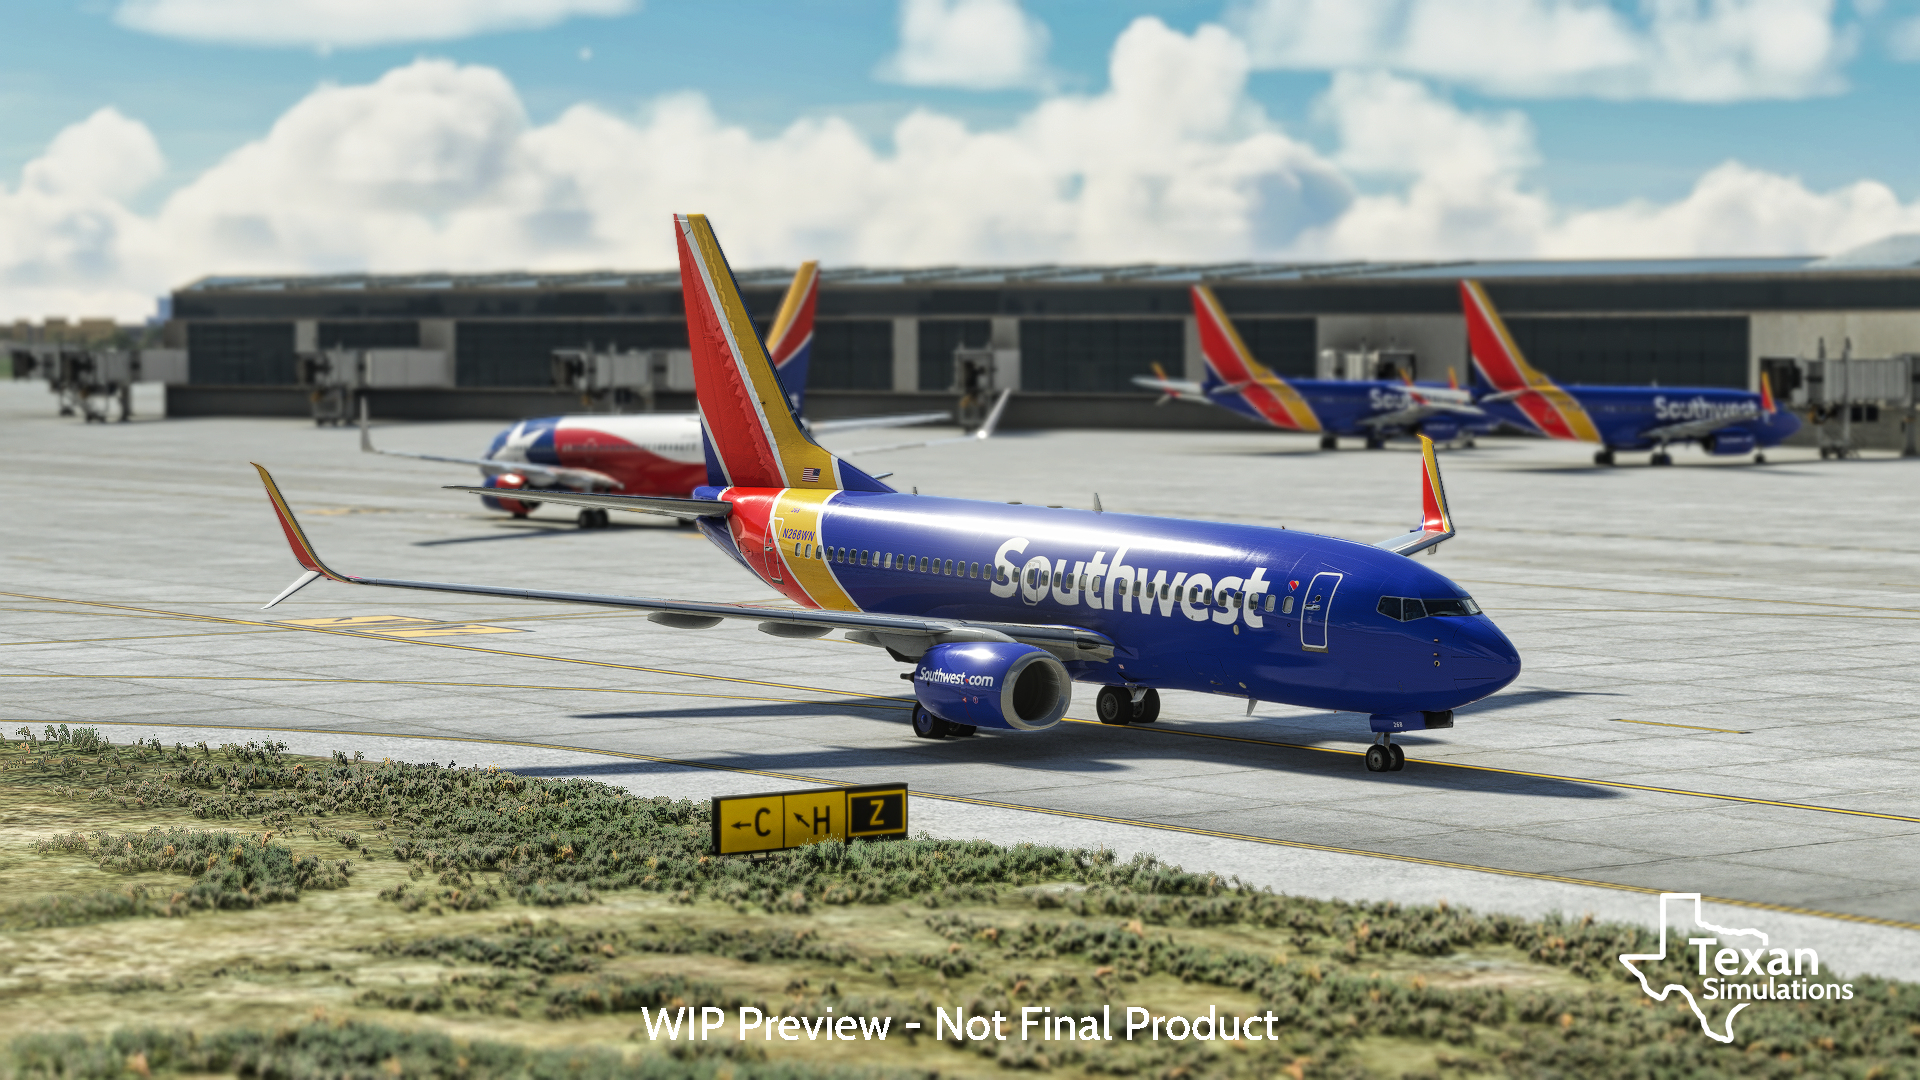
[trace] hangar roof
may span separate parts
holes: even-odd
[[[1677,259],[1257,262],[1253,261],[1177,264],[946,266],[911,268],[840,267],[822,269],[823,283],[844,286],[909,287],[1091,285],[1273,284],[1330,280],[1411,282],[1460,279],[1690,278],[1913,269],[1905,265],[1864,266],[1811,256]],[[468,274],[437,272],[393,275],[359,274],[272,276],[207,276],[180,288],[183,293],[308,291],[363,291],[459,289],[674,288],[680,283],[678,270],[633,271],[612,269],[581,272],[507,272]],[[736,272],[742,286],[783,287],[791,277],[793,268],[761,268]]]

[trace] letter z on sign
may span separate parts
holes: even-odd
[[[720,855],[757,853],[792,848],[827,840],[903,838],[907,833],[907,786],[901,783],[746,795],[715,797],[712,801],[713,851]]]

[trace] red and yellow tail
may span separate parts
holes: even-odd
[[[1263,418],[1281,429],[1318,433],[1323,428],[1312,407],[1294,387],[1253,358],[1217,299],[1206,285],[1194,285],[1192,289],[1192,300],[1203,356],[1214,377],[1232,387]]]
[[[1482,376],[1496,392],[1507,396],[1549,438],[1598,443],[1602,440],[1593,421],[1579,401],[1526,361],[1480,283],[1464,280],[1460,282],[1462,305],[1466,316],[1471,360]]]
[[[822,490],[850,489],[886,491],[890,489],[843,462],[813,442],[801,428],[741,298],[737,284],[705,214],[675,216],[676,235],[697,400],[713,458],[723,476],[710,479],[728,486]]]
[[[1770,379],[1766,373],[1762,372],[1760,376],[1760,383],[1761,405],[1763,416],[1772,417],[1777,408],[1775,399],[1770,384]]]

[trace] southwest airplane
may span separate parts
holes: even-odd
[[[524,420],[497,434],[481,460],[375,449],[368,430],[362,398],[361,449],[367,452],[479,467],[491,492],[480,497],[487,507],[523,519],[540,505],[539,501],[499,497],[498,492],[550,488],[589,492],[616,490],[637,495],[685,495],[707,480],[697,413],[597,414],[554,416]],[[772,362],[796,413],[800,409],[807,382],[819,281],[816,261],[800,266],[779,308],[770,335]],[[808,430],[819,433],[921,424],[947,419],[947,413],[924,413],[816,422]],[[580,528],[604,528],[609,522],[605,508],[584,508],[577,517]],[[982,427],[981,439],[991,432],[991,423]],[[902,449],[919,443],[875,449]]]
[[[1163,393],[1162,401],[1177,400],[1220,405],[1283,430],[1321,434],[1321,449],[1337,449],[1339,436],[1362,437],[1369,449],[1381,448],[1389,437],[1423,435],[1444,443],[1484,427],[1487,419],[1465,391],[1380,380],[1285,379],[1255,360],[1210,287],[1194,284],[1191,295],[1206,372],[1204,382],[1171,380],[1156,367],[1156,376],[1135,376],[1134,384]]]
[[[1474,371],[1486,388],[1476,402],[1497,419],[1547,438],[1600,444],[1593,463],[1613,466],[1617,450],[1652,450],[1650,465],[1672,465],[1668,445],[1696,441],[1710,455],[1735,455],[1753,452],[1756,465],[1766,462],[1760,448],[1777,445],[1800,428],[1799,417],[1777,407],[1767,380],[1762,376],[1760,393],[1722,388],[1677,388],[1612,386],[1563,388],[1527,362],[1481,284],[1462,280],[1460,289]]]
[[[1391,733],[1452,726],[1454,709],[1497,691],[1515,679],[1521,663],[1512,644],[1459,586],[1410,557],[1455,535],[1430,438],[1421,440],[1421,520],[1411,531],[1373,546],[1279,528],[901,494],[813,443],[791,409],[707,218],[687,214],[674,218],[709,481],[687,499],[537,490],[528,495],[561,503],[691,518],[715,545],[798,608],[361,577],[335,572],[320,559],[266,469],[256,466],[302,573],[268,608],[314,580],[638,609],[668,627],[696,629],[740,618],[779,638],[817,638],[837,629],[911,668],[914,734],[929,739],[972,735],[980,727],[1026,732],[1052,728],[1068,709],[1073,681],[1100,684],[1095,711],[1104,723],[1152,722],[1163,690],[1186,690],[1241,698],[1368,715],[1375,740],[1365,756],[1370,771],[1398,770],[1405,760]]]

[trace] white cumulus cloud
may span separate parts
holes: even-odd
[[[1022,9],[1018,0],[902,0],[899,17],[900,43],[897,51],[881,63],[875,74],[885,80],[910,85],[955,87],[963,89],[986,90],[1041,86],[1046,80],[1045,60],[1050,38],[1046,25]]]
[[[1539,156],[1531,124],[1518,111],[1463,109],[1427,82],[1381,71],[1338,73],[1316,108],[1335,138],[1325,153],[1283,131],[1246,92],[1252,60],[1243,41],[1217,25],[1182,34],[1145,17],[1115,40],[1104,92],[1048,95],[1009,125],[981,130],[930,108],[910,112],[879,145],[841,117],[808,118],[768,136],[727,121],[698,93],[667,95],[633,114],[577,104],[546,124],[532,122],[511,82],[496,69],[421,59],[364,84],[317,87],[259,136],[174,190],[150,213],[127,205],[165,172],[159,146],[143,124],[108,108],[61,132],[0,196],[0,318],[103,314],[143,317],[158,293],[207,274],[672,267],[672,212],[711,213],[737,266],[789,264],[812,257],[839,266],[1320,258],[1366,259],[1830,253],[1891,233],[1920,231],[1920,206],[1869,180],[1821,192],[1793,178],[1729,162],[1704,174],[1685,198],[1585,208],[1564,207],[1531,179]]]
[[[1380,69],[1437,79],[1508,97],[1569,96],[1702,102],[1798,98],[1833,92],[1841,88],[1840,68],[1853,52],[1855,33],[1840,23],[1833,0],[1645,0],[1630,11],[1601,0],[1246,0],[1235,9],[1232,22],[1247,38],[1259,67],[1299,70]]]
[[[259,46],[357,47],[409,42],[451,40],[489,32],[538,29],[578,16],[613,16],[633,10],[638,0],[123,0],[115,11],[114,20],[126,28],[163,36],[220,43]]]

